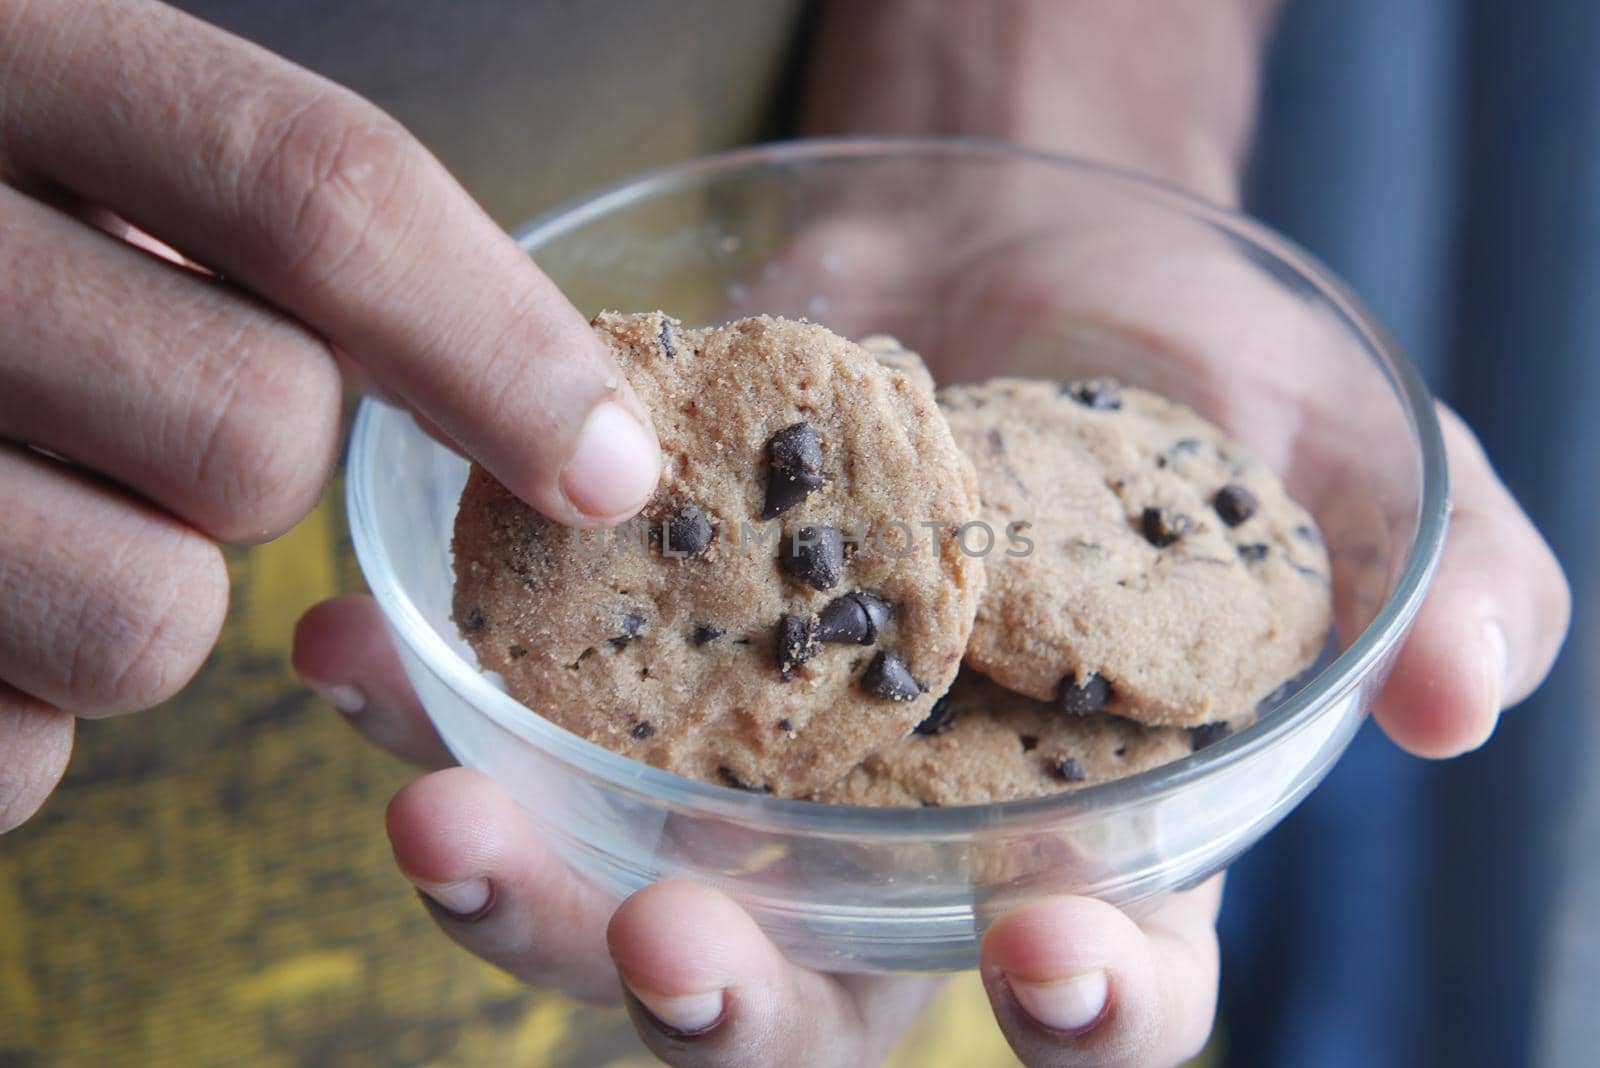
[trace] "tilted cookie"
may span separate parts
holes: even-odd
[[[875,334],[861,338],[857,343],[883,366],[905,375],[912,384],[929,393],[934,393],[935,384],[931,374],[920,354],[908,348],[895,337],[885,334]]]
[[[1008,538],[987,560],[988,583],[965,659],[1000,685],[1083,714],[1104,710],[1149,724],[1190,726],[1238,717],[1314,661],[1331,623],[1328,558],[1315,525],[1274,474],[1193,411],[1153,394],[1103,379],[1064,385],[1015,378],[940,392],[953,432],[978,473],[984,520]]]
[[[932,397],[821,326],[759,316],[700,331],[654,314],[598,316],[595,323],[653,417],[664,457],[660,488],[641,516],[608,533],[575,533],[543,519],[475,466],[464,493],[455,531],[455,617],[484,667],[502,674],[512,694],[541,715],[618,752],[695,778],[794,797],[835,781],[869,752],[910,732],[954,679],[984,582],[982,561],[962,553],[953,531],[977,513],[975,481]]]
[[[999,686],[970,670],[964,670],[928,719],[909,736],[869,756],[838,783],[816,793],[819,801],[872,806],[942,806],[979,804],[1041,797],[1128,776],[1178,760],[1245,724],[1213,724],[1198,728],[1148,727],[1106,713],[1070,714],[1051,703],[1035,701]]]

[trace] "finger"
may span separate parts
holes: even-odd
[[[0,835],[19,826],[36,812],[65,773],[75,736],[73,717],[0,682]]]
[[[1448,757],[1474,748],[1490,737],[1501,710],[1525,698],[1549,672],[1570,621],[1570,588],[1553,553],[1497,477],[1476,438],[1454,413],[1440,406],[1440,418],[1447,449],[1455,505],[1444,551],[1433,584],[1375,708],[1375,716],[1396,742],[1421,756]]]
[[[455,763],[427,716],[410,685],[379,608],[370,596],[349,595],[323,602],[306,611],[295,628],[292,663],[304,683],[334,705],[369,740],[405,760],[426,768],[443,768]]]
[[[583,999],[608,1002],[616,999],[615,975],[605,955],[604,930],[613,902],[577,877],[543,842],[511,798],[480,773],[458,767],[428,775],[400,790],[388,808],[388,830],[398,867],[423,894],[438,925],[461,946],[531,984],[555,986]]]
[[[105,715],[149,707],[175,694],[200,667],[220,631],[228,601],[227,572],[217,546],[185,525],[65,465],[29,451],[0,447],[0,596],[0,678],[47,704],[83,715]]]
[[[829,977],[789,963],[748,915],[726,896],[694,883],[667,880],[636,893],[619,907],[607,931],[609,947],[629,997],[629,1008],[643,1040],[656,1055],[672,1064],[697,1066],[763,1064],[849,1065],[879,1063],[909,1022],[922,1010],[937,981],[931,978]]]
[[[76,198],[63,197],[52,200],[29,191],[36,198],[55,207],[76,219],[130,246],[173,264],[209,277],[215,277],[212,272],[103,206],[84,203]],[[355,392],[374,397],[392,406],[404,407],[404,401],[389,390],[364,367],[335,346],[328,346],[345,386]],[[433,430],[425,427],[443,443],[456,447]]]
[[[283,316],[217,282],[162,261],[0,186],[0,436],[27,441],[111,476],[221,541],[264,541],[293,526],[318,499],[338,455],[341,394],[338,375],[325,344]]]
[[[557,520],[572,523],[618,521],[638,510],[655,486],[660,462],[653,429],[608,351],[557,289],[459,187],[437,160],[390,118],[355,95],[240,40],[152,0],[89,4],[43,0],[22,6],[0,47],[0,136],[9,169],[52,180],[86,199],[109,206],[141,228],[285,309],[344,350],[476,457],[512,491]]]
[[[1200,1052],[1211,1029],[1217,992],[1218,952],[1213,926],[1220,897],[1220,877],[1191,892],[1173,896],[1140,925],[1111,905],[1089,898],[1051,898],[1012,911],[994,922],[983,940],[981,971],[997,1020],[1017,1055],[1028,1065],[1159,1066],[1177,1064]]]

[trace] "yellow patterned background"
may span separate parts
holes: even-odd
[[[0,1066],[247,1066],[484,1065],[619,1066],[651,1063],[620,1009],[596,1009],[548,992],[530,991],[438,935],[393,863],[383,831],[383,806],[413,771],[363,742],[334,711],[297,685],[288,667],[290,635],[299,612],[328,595],[362,588],[345,536],[337,482],[313,516],[278,542],[229,555],[235,594],[223,641],[200,676],[181,697],[149,713],[80,725],[77,749],[65,784],[31,823],[0,839]],[[1013,1065],[974,974],[949,983],[891,1064]]]

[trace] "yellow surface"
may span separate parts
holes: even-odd
[[[363,742],[334,711],[295,684],[287,663],[293,622],[304,608],[333,593],[362,588],[345,540],[337,485],[309,520],[273,544],[231,554],[233,605],[223,641],[200,677],[180,698],[148,714],[83,724],[66,782],[34,821],[0,840],[0,1066],[144,1066],[631,1065],[651,1063],[620,1009],[593,1009],[552,993],[531,991],[460,950],[438,933],[394,868],[382,827],[383,805],[414,772]],[[1015,1062],[992,1022],[977,979],[969,974],[947,985],[891,1064],[1009,1065]]]

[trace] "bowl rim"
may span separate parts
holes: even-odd
[[[1418,448],[1421,487],[1417,530],[1393,589],[1363,631],[1265,718],[1187,757],[1134,775],[1060,794],[1014,801],[914,809],[829,804],[747,792],[690,779],[622,756],[559,727],[510,697],[446,644],[397,580],[383,540],[375,526],[370,471],[377,458],[372,445],[384,419],[409,419],[409,414],[368,397],[361,401],[352,429],[346,473],[346,503],[353,548],[367,582],[399,640],[465,703],[517,738],[614,788],[745,824],[859,838],[943,837],[998,830],[1030,831],[1043,824],[1063,824],[1170,795],[1191,781],[1249,760],[1334,710],[1357,684],[1389,657],[1419,608],[1438,563],[1450,514],[1446,457],[1432,398],[1401,345],[1357,296],[1315,257],[1266,225],[1154,178],[1114,166],[978,138],[868,136],[801,139],[749,146],[659,167],[556,206],[515,229],[512,236],[530,256],[542,242],[638,200],[693,184],[711,173],[857,158],[974,157],[1017,160],[1106,179],[1228,233],[1314,289],[1357,340],[1373,353],[1400,401]]]

